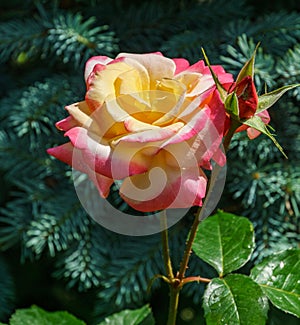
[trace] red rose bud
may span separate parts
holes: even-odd
[[[236,85],[235,89],[234,89],[238,98],[239,110],[239,115],[240,119],[248,119],[252,117],[255,113],[257,109],[258,103],[258,98],[255,86],[253,80],[251,76],[246,76]]]

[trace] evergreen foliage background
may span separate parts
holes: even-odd
[[[0,198],[0,321],[5,321],[14,308],[26,307],[36,304],[49,310],[65,309],[92,324],[123,308],[138,307],[148,300],[152,303],[157,324],[164,324],[162,311],[167,305],[167,290],[159,280],[155,282],[151,294],[147,295],[148,280],[158,273],[163,273],[159,234],[140,238],[119,235],[102,228],[88,216],[79,203],[72,182],[70,168],[47,155],[45,149],[65,142],[62,134],[56,130],[54,124],[65,116],[64,106],[83,98],[85,90],[83,79],[84,62],[92,55],[107,55],[113,57],[120,52],[142,52],[161,51],[168,57],[185,57],[192,63],[202,58],[201,47],[204,47],[212,64],[221,64],[235,75],[252,53],[257,43],[261,42],[256,61],[256,83],[260,93],[288,84],[300,82],[300,8],[298,0],[245,1],[223,0],[139,1],[55,0],[11,0],[0,5],[0,173],[1,177]],[[237,134],[228,155],[227,185],[219,207],[231,212],[249,217],[255,226],[257,247],[252,264],[274,251],[299,246],[300,232],[300,135],[299,131],[300,87],[286,95],[271,111],[271,122],[289,159],[285,159],[265,136],[249,142],[244,133]],[[193,284],[185,286],[180,304],[182,324],[204,324],[200,304],[203,291],[201,285]],[[178,266],[193,212],[170,230],[171,248],[174,264]],[[296,319],[271,309],[268,324],[296,324]],[[189,272],[209,276],[213,271],[196,257],[192,256]],[[129,209],[113,190],[110,199],[123,210]],[[190,322],[184,321],[186,312],[193,312],[194,318]]]

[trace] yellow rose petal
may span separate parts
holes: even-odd
[[[123,73],[132,69],[133,68],[123,62],[118,62],[111,64],[107,65],[105,69],[101,70],[100,72],[96,72],[94,78],[89,86],[87,93],[87,97],[98,102],[102,104],[105,100],[115,98],[116,96],[114,83],[119,76]]]

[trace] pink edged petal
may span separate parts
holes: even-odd
[[[190,169],[180,170],[153,168],[147,173],[126,178],[123,183],[120,189],[120,195],[130,206],[139,211],[146,212],[151,212],[156,210],[172,208],[188,208],[195,205],[200,206],[202,205],[202,200],[205,196],[207,180],[201,169]],[[145,186],[146,183],[149,187]]]
[[[201,60],[192,65],[187,69],[188,71],[193,72],[203,73],[203,72],[205,69],[205,65],[203,60]]]
[[[96,64],[93,68],[91,72],[89,74],[86,79],[86,83],[87,89],[89,89],[95,79],[96,75],[100,73],[102,71],[106,69],[106,65],[98,64]]]
[[[157,51],[156,52],[152,52],[140,54],[129,53],[123,52],[118,54],[115,60],[124,60],[124,59],[129,57],[135,59],[137,57],[148,55],[153,55],[164,56],[161,52]]]
[[[175,75],[176,75],[181,72],[185,70],[190,66],[189,61],[183,58],[174,58],[173,60],[176,66]]]
[[[225,106],[224,105],[220,97],[220,95],[217,89],[216,88],[212,94],[211,100],[206,104],[209,108],[209,113],[210,119],[212,122],[214,126],[220,135],[221,137],[223,134],[224,130],[224,126],[226,118]]]
[[[81,101],[65,107],[65,108],[72,117],[77,121],[78,125],[82,125],[89,126],[92,122],[90,115],[92,112],[91,110],[85,101]]]
[[[229,88],[229,87],[234,81],[232,74],[228,73],[226,73],[218,75],[218,78],[220,82],[226,90]]]
[[[65,136],[68,136],[71,142],[76,149],[76,153],[79,152],[82,156],[85,163],[91,169],[108,177],[111,177],[110,158],[111,153],[111,149],[109,145],[101,144],[97,136],[93,138],[89,131],[80,127],[76,127],[66,132]]]
[[[180,188],[176,197],[176,200],[172,202],[170,208],[187,208],[193,206],[202,206],[202,200],[205,196],[206,193],[207,179],[204,173],[201,168],[197,169],[196,168],[192,169],[181,170],[181,174],[180,182],[179,184]]]
[[[84,128],[77,127],[68,131],[66,134],[70,139],[74,147],[80,151],[84,161],[90,169],[109,178],[118,179],[122,179],[130,175],[141,173],[146,171],[151,160],[145,156],[142,151],[142,147],[138,147],[136,143],[123,145],[122,143],[118,144],[113,150],[109,144]]]
[[[222,149],[220,148],[217,150],[216,151],[212,157],[212,158],[219,166],[223,166],[225,165],[227,160],[226,155]]]
[[[202,103],[202,97],[200,96],[198,96],[193,99],[187,98],[184,101],[181,109],[176,116],[176,120],[178,120],[189,121],[190,117],[196,114],[204,107],[204,103]]]
[[[87,174],[90,179],[94,183],[97,188],[100,195],[104,198],[108,196],[110,188],[113,183],[113,179],[107,177],[97,173],[90,168],[85,162],[80,150],[76,150],[72,144],[70,142],[53,148],[48,148],[47,153],[62,161],[67,164],[71,166],[75,169],[83,173]]]
[[[86,62],[85,69],[84,77],[87,82],[87,80],[89,75],[90,75],[94,68],[94,66],[98,64],[105,65],[112,61],[112,59],[106,56],[96,56],[92,57]]]
[[[190,96],[194,96],[202,94],[202,98],[204,99],[203,94],[207,93],[206,94],[205,99],[211,92],[208,90],[215,90],[216,86],[214,81],[212,75],[211,75],[206,74],[201,77],[199,83],[187,94]],[[218,77],[219,82],[222,84],[225,89],[228,88],[227,84],[232,84],[233,80],[233,76],[232,75],[228,73],[223,73],[225,74],[219,74]]]
[[[89,179],[93,182],[97,189],[99,193],[99,194],[102,198],[106,198],[109,194],[111,185],[115,182],[114,181],[113,179],[97,173],[86,165],[85,164],[86,170],[84,173],[88,175]],[[80,151],[79,153],[76,153],[76,160],[80,160],[80,158],[83,162],[83,158]],[[81,159],[80,157],[81,154]]]
[[[70,141],[69,142],[59,146],[47,149],[47,153],[52,156],[65,163],[71,166],[72,166],[72,160],[73,150],[74,148]]]
[[[180,143],[189,139],[198,134],[202,130],[203,130],[208,121],[209,117],[208,118],[207,108],[203,108],[205,109],[199,109],[195,114],[195,115],[185,121],[185,125],[177,132],[171,137],[170,137],[162,144],[162,148],[167,146],[171,144],[175,144]]]
[[[151,89],[155,89],[156,81],[161,79],[164,78],[173,78],[176,68],[175,64],[172,59],[167,58],[162,55],[157,53],[139,54],[126,53],[122,53],[117,56],[117,58],[124,57],[126,63],[126,58],[129,58],[135,60],[145,67],[148,72],[150,79],[150,85]]]
[[[112,178],[117,179],[123,179],[128,176],[144,173],[148,170],[150,165],[152,161],[152,157],[160,148],[150,143],[145,145],[144,143],[135,143],[119,142],[113,149],[110,159],[111,159],[111,172]]]
[[[197,71],[204,74],[211,74],[210,71],[209,67],[206,65],[205,64],[203,60],[200,60],[200,61],[196,63],[192,66],[191,67],[190,66],[191,70],[195,69],[199,70]],[[225,69],[220,65],[211,65],[212,70],[218,75],[219,74],[221,74],[226,73]]]
[[[88,125],[92,122],[91,118],[89,116],[92,112],[91,110],[85,101],[81,101],[70,105],[65,107],[65,108],[68,112],[71,115],[66,118],[56,123],[56,127],[60,130],[67,131],[75,126]]]
[[[132,70],[132,67],[127,64],[122,60],[117,62],[115,62],[105,66],[98,65],[94,66],[94,68],[92,72],[89,76],[87,80],[87,87],[86,100],[93,108],[101,106],[105,100],[115,99],[116,95],[114,83],[121,74],[127,71]]]
[[[140,121],[131,116],[129,116],[129,117],[125,119],[124,124],[125,127],[128,132],[138,132],[148,130],[160,129],[160,127],[147,123]]]
[[[222,66],[218,65],[212,65],[211,67],[217,76],[221,84],[223,84],[232,83],[234,79],[233,80],[233,76],[229,73],[226,73],[226,72]],[[191,66],[186,70],[192,72],[196,72],[200,73],[204,75],[210,75],[211,77],[211,73],[208,66],[205,65],[203,60],[201,60]]]
[[[77,149],[76,152],[79,151],[82,156],[85,163],[91,169],[108,177],[111,177],[110,159],[111,153],[111,149],[109,145],[99,143],[98,137],[92,138],[91,134],[86,129],[79,127],[75,127],[64,134],[69,137],[73,146]]]
[[[222,142],[223,138],[224,128],[226,117],[225,108],[220,98],[219,93],[216,89],[212,95],[212,99],[209,103],[209,108],[208,112],[209,118],[205,128],[200,131],[195,138],[200,138],[206,148],[206,152],[202,152],[202,150],[196,151],[195,155],[201,163],[206,169],[205,163],[209,166],[211,158],[212,159],[222,166],[225,158],[226,158],[220,150],[220,146]]]
[[[210,102],[204,108],[194,111],[190,116],[182,114],[177,117],[185,122],[185,126],[178,131],[175,135],[164,143],[163,147],[170,144],[173,144],[185,141],[197,135],[197,139],[201,139],[207,144],[208,148],[216,139],[219,144],[224,133],[223,132],[226,115],[224,106],[217,91],[215,91]]]
[[[106,198],[109,194],[111,185],[114,183],[113,179],[107,177],[97,173],[95,173],[95,178],[93,179],[92,180],[95,185],[96,186],[101,197]]]
[[[184,123],[180,122],[176,122],[176,123],[163,127],[153,127],[152,129],[134,133],[131,133],[120,138],[112,142],[113,145],[117,144],[121,142],[132,143],[142,143],[155,142],[163,140],[173,136],[184,126]]]
[[[191,96],[191,97],[203,94],[210,89],[211,89],[216,86],[215,85],[214,81],[211,75],[202,75],[200,78],[198,83],[194,86],[190,92],[188,92],[187,96]]]
[[[223,104],[220,102],[220,98],[216,97],[210,102],[210,106],[206,106],[193,115],[183,128],[172,137],[163,143],[160,147],[172,154],[178,160],[179,157],[183,157],[180,161],[180,166],[185,166],[189,167],[194,166],[197,164],[207,169],[211,169],[210,159],[214,159],[218,163],[222,164],[224,160],[222,153],[216,154],[219,150],[223,137],[225,117],[226,117],[225,110],[221,109]]]
[[[77,122],[72,116],[68,116],[68,117],[56,123],[55,125],[57,128],[58,129],[62,131],[67,131],[72,128],[78,126],[79,126]]]
[[[209,97],[211,94],[216,88],[216,86],[212,76],[210,75],[203,75],[199,73],[193,72],[188,72],[184,71],[176,76],[175,78],[186,86],[187,90],[186,94],[186,98],[192,100],[197,96],[200,101],[204,103]]]
[[[79,171],[84,173],[89,174],[90,169],[84,161],[83,159],[80,151],[75,149],[72,143],[70,142],[69,142],[62,145],[52,148],[47,149],[47,153],[51,155],[61,161],[71,166],[75,169]]]

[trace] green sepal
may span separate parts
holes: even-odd
[[[247,76],[251,76],[253,80],[254,74],[254,69],[256,53],[260,43],[258,43],[251,57],[244,65],[237,76],[236,83],[238,83],[242,80]]]
[[[292,89],[300,86],[300,84],[295,84],[291,85],[288,85],[280,88],[269,93],[264,94],[260,96],[259,97],[258,107],[256,113],[256,114],[265,110],[269,108],[278,101],[283,94],[288,91]]]
[[[259,116],[256,115],[251,118],[244,121],[242,121],[242,123],[252,128],[253,128],[266,135],[272,140],[275,145],[280,151],[283,154],[285,158],[288,158],[286,154],[284,153],[283,149],[279,143],[277,141],[272,133],[270,132],[265,124]]]
[[[225,106],[226,112],[230,114],[230,116],[234,119],[239,120],[239,109],[238,100],[237,96],[235,92],[229,93],[225,100]]]
[[[206,54],[203,48],[201,48],[204,58],[206,64],[209,68],[213,78],[216,86],[221,98],[222,102],[225,102],[227,96],[227,92],[223,87],[220,82],[217,76],[214,72],[212,68],[211,67],[210,63]]]

